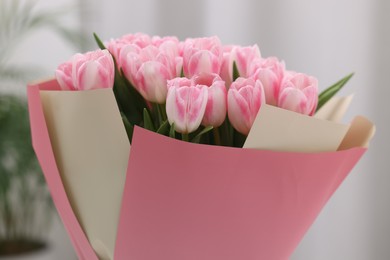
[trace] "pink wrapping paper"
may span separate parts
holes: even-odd
[[[278,152],[220,147],[186,143],[155,134],[137,127],[134,134],[123,198],[115,251],[115,260],[189,260],[196,259],[209,260],[265,259],[269,260],[288,259],[327,201],[366,150],[365,148],[355,148],[343,151],[322,153],[304,153]],[[44,173],[54,202],[79,258],[90,260],[98,259],[73,211],[58,170],[41,104],[39,90],[59,90],[57,82],[53,80],[28,87],[28,93],[31,129],[34,148]]]
[[[33,147],[41,166],[53,200],[59,214],[70,237],[71,241],[79,259],[84,260],[98,260],[96,255],[86,237],[74,213],[65,190],[56,162],[51,143],[44,115],[39,90],[59,90],[59,86],[55,80],[54,80],[35,85],[28,86],[28,102],[29,108],[32,139]]]
[[[264,259],[271,260],[288,259],[329,198],[365,152],[366,148],[355,148],[339,152],[307,153],[278,152],[259,150],[220,147],[187,143],[161,136],[140,128],[135,128],[123,199],[115,253],[115,260],[135,259],[140,260],[235,260],[239,259],[252,260]]]

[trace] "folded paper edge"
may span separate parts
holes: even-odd
[[[314,117],[321,119],[330,121],[335,122],[341,122],[341,121],[344,117],[344,116],[351,104],[354,94],[351,94],[347,96],[335,96],[331,98],[328,102],[315,113]]]
[[[363,147],[368,148],[369,144],[371,140],[375,135],[376,127],[370,120],[363,116],[358,115],[354,118],[350,124],[350,128],[339,146],[338,150],[343,150],[348,149],[354,147]]]
[[[29,84],[27,88],[28,104],[29,109],[31,133],[33,148],[40,164],[50,191],[53,201],[71,239],[72,244],[76,250],[79,259],[98,260],[96,255],[91,246],[74,213],[69,200],[66,194],[65,190],[56,162],[51,143],[44,114],[40,96],[40,90],[59,90],[56,80],[50,80],[35,84]],[[55,185],[57,189],[53,189]]]

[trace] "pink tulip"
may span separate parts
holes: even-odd
[[[185,47],[186,51],[195,52],[199,50],[207,50],[211,51],[214,55],[218,56],[222,55],[222,46],[220,40],[217,36],[211,36],[213,37],[194,38],[190,38],[186,39],[184,49]]]
[[[167,93],[167,80],[173,77],[168,68],[163,63],[156,61],[145,61],[141,66],[137,72],[136,76],[137,82],[137,89],[146,100],[157,103],[162,104],[165,102]]]
[[[171,80],[168,80],[167,84],[168,88],[168,89],[172,87],[180,88],[181,87],[188,87],[193,86],[193,81],[190,79],[183,77],[178,77]]]
[[[176,87],[175,79],[174,81],[168,81],[169,88],[166,103],[166,110],[169,123],[175,125],[175,130],[180,133],[187,134],[197,130],[200,125],[204,115],[207,103],[208,94],[206,86],[199,87],[193,86],[188,86]]]
[[[234,82],[232,83],[228,92],[228,116],[229,120],[235,129],[246,136],[249,132],[256,117],[261,105],[265,102],[265,97],[263,87],[259,80],[256,81],[252,79],[239,78]]]
[[[187,66],[187,70],[186,68],[187,74],[190,78],[191,77],[197,74],[204,73],[208,74],[209,73],[213,73],[218,74],[220,71],[221,63],[218,57],[213,54],[209,51],[205,50],[201,50],[192,55]]]
[[[313,115],[316,109],[318,101],[318,82],[316,78],[300,73],[288,72],[282,84],[281,91],[279,98],[278,106],[282,108],[306,115]]]
[[[183,64],[183,58],[180,56],[179,41],[176,37],[168,37],[160,38],[155,36],[152,41],[154,46],[158,47],[159,51],[167,56],[172,64],[175,68],[175,75],[179,76],[181,73],[182,68]]]
[[[60,86],[63,90],[76,90],[76,89],[73,83],[72,68],[72,60],[68,61],[59,65],[55,73],[56,78]]]
[[[141,33],[137,33],[133,34],[129,34],[125,35],[120,38],[116,39],[113,39],[106,43],[106,47],[115,58],[118,62],[119,58],[120,52],[123,47],[129,45],[134,45],[140,48],[144,48],[147,46],[152,44],[152,40],[149,35]]]
[[[240,46],[236,46],[233,50],[238,71],[241,77],[245,77],[246,78],[250,76],[250,67],[255,61],[260,59],[261,57],[260,51],[258,46],[257,45],[253,45],[253,46],[242,47]]]
[[[202,122],[202,125],[207,126],[219,127],[224,121],[226,117],[226,100],[227,96],[225,84],[219,75],[215,74],[200,74],[192,77],[193,85],[200,87],[207,86],[208,98],[206,109]]]
[[[240,76],[246,78],[250,77],[253,73],[251,70],[253,64],[260,61],[261,56],[259,48],[257,45],[250,46],[244,47],[233,45],[229,46],[225,46],[224,49],[222,66],[220,74],[222,78],[226,83],[227,87],[231,84],[233,77],[233,62],[236,62],[237,68]]]
[[[221,69],[223,53],[222,52],[222,46],[219,39],[215,35],[214,37],[204,38],[188,39],[184,42],[183,49],[183,66],[184,74],[189,78],[197,74],[202,73],[212,73],[219,74]]]
[[[124,46],[121,50],[119,60],[124,74],[145,99],[151,102],[162,104],[165,102],[168,89],[167,88],[167,81],[176,77],[179,76],[182,62],[180,57],[176,57],[178,50],[176,50],[174,44],[166,42],[157,47],[150,45],[142,49],[134,45],[130,45]]]
[[[284,76],[285,66],[284,62],[280,62],[277,58],[271,57],[266,59],[262,59],[253,64],[250,69],[252,75],[256,80],[260,80],[263,86],[265,94],[266,103],[271,105],[278,106],[278,100],[281,84]]]
[[[154,46],[158,47],[165,43],[170,42],[175,44],[176,45],[180,44],[179,43],[179,41],[177,37],[173,36],[159,37],[161,36],[153,36],[151,41]]]
[[[231,85],[233,78],[233,70],[234,54],[232,50],[232,49],[236,47],[237,46],[231,45],[225,45],[227,46],[223,46],[223,55],[220,74],[221,77],[225,82],[227,89]]]
[[[114,87],[114,76],[115,71],[113,58],[107,50],[95,50],[97,51],[88,52],[84,54],[76,54],[68,61],[59,66],[56,71],[56,79],[63,90],[85,90]]]

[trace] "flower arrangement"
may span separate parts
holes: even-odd
[[[333,97],[353,75],[348,75],[319,94],[317,79],[306,74],[287,70],[284,62],[274,57],[262,58],[258,46],[224,46],[217,37],[187,39],[181,42],[175,37],[153,37],[139,33],[124,36],[104,43],[94,34],[100,50],[75,55],[56,69],[56,79],[29,85],[28,90],[29,107],[33,144],[57,209],[70,236],[80,259],[96,260],[100,259],[181,260],[185,259],[224,260],[251,259],[288,259],[327,201],[366,151],[375,129],[374,124],[359,115],[349,125],[338,123],[350,101],[350,97]]]
[[[222,45],[218,37],[192,38],[180,41],[175,37],[160,37],[137,33],[123,36],[103,44],[95,33],[95,38],[101,49],[83,54],[76,54],[68,61],[60,65],[56,71],[56,77],[62,89],[77,91],[112,87],[131,141],[134,124],[150,130],[174,138],[192,142],[238,147],[242,147],[244,139],[248,134],[262,104],[267,104],[311,116],[347,83],[353,74],[348,75],[318,96],[318,82],[316,78],[303,73],[287,70],[284,62],[275,57],[263,58],[257,45],[244,47],[236,45]]]

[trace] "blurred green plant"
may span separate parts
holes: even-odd
[[[53,213],[51,198],[33,151],[31,144],[27,106],[25,98],[18,97],[0,92],[0,256],[9,255],[31,251],[44,247],[46,243],[46,236]],[[40,71],[39,66],[28,66],[18,63],[14,64],[10,62],[12,55],[19,50],[25,37],[38,29],[45,28],[52,30],[79,50],[85,41],[80,32],[64,25],[61,18],[74,10],[76,6],[59,7],[46,10],[38,10],[37,0],[0,0],[0,82],[4,81],[16,85],[26,85],[27,81],[37,76]],[[46,39],[42,39],[42,46],[48,44]]]
[[[9,244],[21,244],[25,246],[30,241],[41,241],[49,225],[52,206],[51,199],[31,145],[31,141],[27,108],[26,101],[22,98],[10,95],[2,95],[0,98],[0,255],[4,254],[10,251]]]

